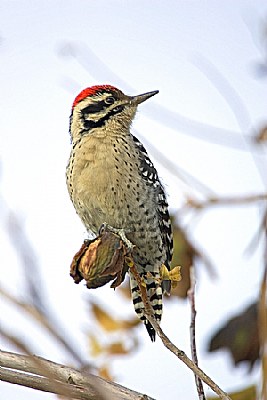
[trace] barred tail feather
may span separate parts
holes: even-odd
[[[146,287],[148,299],[150,300],[150,303],[154,311],[154,315],[157,321],[160,322],[162,314],[162,290],[161,285],[154,279],[158,278],[158,274],[151,273],[155,276],[152,278],[145,278]],[[143,321],[150,337],[152,341],[155,341],[156,336],[155,331],[151,324],[146,318],[144,314],[144,305],[142,301],[139,288],[137,283],[134,277],[130,271],[130,283],[134,307],[139,319]]]

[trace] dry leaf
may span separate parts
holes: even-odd
[[[114,379],[112,375],[110,373],[109,369],[107,365],[100,367],[98,371],[98,375],[104,379],[111,381],[115,380]]]
[[[254,138],[255,142],[260,144],[265,143],[266,143],[267,139],[267,126],[265,125],[261,127],[257,134],[256,134]]]
[[[102,352],[103,354],[104,349],[100,342],[98,340],[95,335],[91,334],[88,334],[89,345],[90,347],[90,352],[93,357],[98,357]]]
[[[115,234],[104,230],[96,239],[90,241],[86,240],[83,244],[78,252],[74,256],[71,264],[70,275],[74,278],[75,283],[79,283],[82,279],[86,280],[88,288],[96,288],[104,285],[109,281],[113,280],[111,287],[115,288],[121,284],[129,267],[126,262],[127,250],[121,239]]]
[[[123,320],[121,321],[122,327],[123,329],[128,330],[133,328],[137,326],[141,323],[141,320],[136,317],[133,318],[128,320]]]
[[[131,349],[127,349],[123,343],[121,342],[115,342],[110,344],[105,347],[105,352],[109,354],[110,355],[125,355],[130,353]]]
[[[192,265],[195,265],[195,261],[197,258],[201,260],[206,267],[209,272],[210,276],[214,278],[217,275],[211,262],[207,256],[195,246],[188,236],[186,232],[172,216],[171,216],[173,232],[174,250],[172,259],[171,268],[172,269],[176,266],[181,266],[181,270],[182,278],[177,284],[172,285],[171,296],[166,298],[171,298],[174,296],[181,298],[187,298],[187,292],[191,285],[190,278],[190,269]]]
[[[184,231],[174,220],[172,224],[173,226],[174,252],[173,255],[171,267],[174,268],[178,265],[182,266],[181,272],[182,274],[182,279],[176,285],[172,285],[171,296],[176,296],[182,298],[186,298],[188,290],[190,287],[190,268],[194,263],[196,255],[195,251],[193,247],[190,243],[186,236]]]
[[[258,303],[254,303],[240,314],[229,320],[226,325],[217,331],[210,341],[208,352],[212,352],[220,349],[225,348],[229,351],[235,364],[236,365],[244,361],[250,362],[250,370],[259,357],[259,342],[258,319]]]
[[[119,330],[126,330],[131,329],[135,327],[141,322],[140,320],[136,318],[128,319],[129,320],[121,319],[116,319],[112,317],[112,316],[96,303],[91,303],[92,311],[97,321],[100,325],[102,329],[108,332],[111,332]]]
[[[91,303],[92,311],[97,321],[101,326],[104,330],[109,332],[118,330],[122,328],[122,326],[121,321],[115,319],[101,307],[97,304],[95,303]]]

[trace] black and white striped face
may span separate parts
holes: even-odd
[[[70,132],[73,140],[85,134],[97,133],[106,135],[113,132],[116,133],[116,131],[128,130],[137,110],[137,105],[158,92],[156,91],[137,96],[128,96],[118,89],[109,85],[103,85],[101,86],[93,86],[82,91],[74,100],[72,112],[70,119]]]
[[[75,99],[71,119],[71,123],[70,125],[72,138],[86,134],[96,132],[95,129],[97,129],[97,133],[104,133],[117,128],[128,128],[135,115],[137,107],[137,104],[131,104],[131,97],[123,94],[120,90],[107,87],[104,86],[93,90],[88,89],[88,94],[85,92],[86,97],[82,97],[82,93]]]

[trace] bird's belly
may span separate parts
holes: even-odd
[[[136,206],[127,209],[127,196],[124,200],[126,204],[122,204],[120,196],[113,195],[113,191],[108,187],[105,196],[95,196],[87,192],[84,196],[83,200],[79,199],[81,206],[77,211],[87,229],[97,235],[100,227],[105,222],[115,228],[123,229],[128,239],[135,245],[134,258],[138,266],[142,269],[143,264],[147,270],[153,271],[163,263],[165,255],[164,251],[157,218],[153,213],[148,216],[145,208],[140,208]]]

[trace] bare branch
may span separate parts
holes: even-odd
[[[243,196],[238,196],[216,197],[210,197],[205,200],[201,201],[196,199],[189,198],[187,201],[186,207],[189,208],[202,209],[214,206],[237,206],[249,204],[267,200],[267,193],[261,193],[259,194]]]
[[[198,360],[196,347],[195,330],[196,309],[195,306],[195,287],[196,283],[195,279],[194,268],[192,265],[190,268],[190,279],[191,285],[188,291],[188,298],[190,302],[191,308],[191,313],[190,334],[190,339],[191,349],[192,359],[194,363],[198,366]],[[195,374],[195,379],[198,395],[200,400],[205,400],[205,396],[203,387],[201,379]]]
[[[51,379],[39,376],[26,374],[24,373],[10,370],[0,367],[0,380],[14,384],[46,392],[54,393],[60,395],[66,396],[67,393],[68,397],[69,398],[86,400],[91,399],[99,400],[99,398],[90,393],[87,389],[81,388],[75,385],[65,384],[58,382],[56,387],[51,385]]]
[[[14,365],[14,369],[23,371],[21,373],[32,373],[38,375],[42,378],[48,379],[49,385],[49,391],[54,393],[58,393],[66,397],[69,397],[68,387],[62,386],[59,382],[60,380],[58,376],[55,372],[52,364],[48,364],[44,362],[40,357],[33,356],[27,345],[20,339],[16,336],[12,335],[1,327],[0,330],[0,334],[19,349],[22,352],[28,354],[28,359],[31,363],[24,361],[20,364]],[[7,365],[4,357],[3,362],[3,366],[8,366],[13,369],[12,359],[7,361]],[[95,392],[100,395],[98,400],[106,400],[105,396],[98,388]],[[42,379],[42,382],[37,381],[37,385],[43,382],[46,388],[46,381]],[[28,381],[23,379],[29,386],[32,382],[32,380]],[[19,375],[15,374],[14,379],[19,379]],[[69,383],[69,381],[63,379],[63,383]],[[12,382],[16,384],[16,381]],[[13,379],[13,376],[10,378]],[[1,361],[0,364],[1,367]]]
[[[141,278],[137,271],[136,267],[131,265],[131,270],[138,284],[140,291],[141,296],[144,306],[144,313],[147,319],[151,324],[162,341],[163,345],[168,349],[178,358],[188,366],[194,373],[196,375],[212,389],[221,399],[226,400],[231,400],[229,396],[207,375],[191,360],[188,357],[185,352],[176,347],[165,334],[157,322],[154,316],[153,310],[147,296],[146,289],[142,284]]]
[[[43,391],[64,395],[72,398],[84,400],[102,400],[104,398],[120,400],[153,400],[152,398],[124,387],[115,383],[107,381],[91,374],[84,374],[75,369],[44,359],[40,357],[17,354],[4,351],[0,351],[0,380],[24,386]],[[56,381],[56,386],[43,373],[49,370]],[[103,392],[106,396],[101,396]]]
[[[16,307],[32,317],[34,321],[39,323],[44,329],[48,331],[51,335],[74,359],[76,361],[81,365],[85,365],[85,362],[77,352],[73,348],[63,335],[58,331],[55,325],[39,309],[32,305],[19,300],[19,299],[7,292],[4,288],[0,286],[0,295]]]

